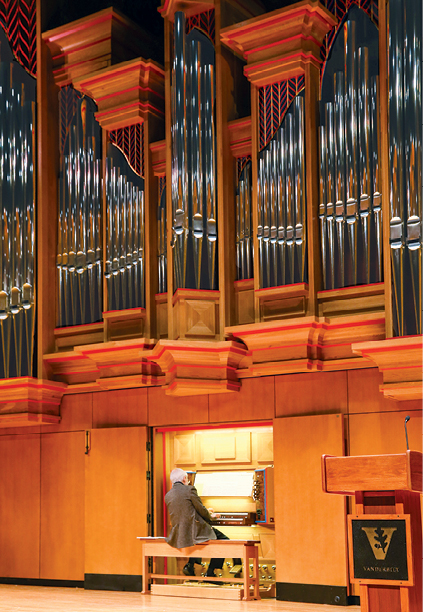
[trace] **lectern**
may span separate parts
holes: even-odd
[[[403,454],[335,457],[326,455],[322,456],[322,479],[324,492],[355,497],[355,514],[348,516],[348,542],[350,581],[360,585],[361,611],[422,611],[422,526],[421,503],[422,481],[422,452],[408,451]]]

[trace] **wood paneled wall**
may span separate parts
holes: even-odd
[[[85,432],[72,432],[41,434],[41,519],[40,578],[81,581],[84,579],[84,490],[85,451]]]
[[[284,583],[347,586],[347,553],[345,533],[345,497],[325,494],[322,489],[320,458],[324,453],[340,456],[344,454],[343,418],[341,414],[329,414],[294,417],[283,419],[277,418],[274,423],[274,438],[279,442],[275,447],[275,504],[276,526],[276,581]]]
[[[23,434],[19,436],[2,436],[0,442],[0,577],[20,577],[37,578],[39,574],[40,528],[40,439],[39,435]]]
[[[410,448],[421,450],[421,408],[418,402],[396,402],[385,399],[379,389],[383,377],[376,368],[349,371],[293,374],[242,380],[241,392],[180,398],[168,397],[161,387],[65,395],[61,407],[61,421],[59,425],[27,428],[0,428],[0,577],[80,580],[84,573],[139,574],[136,544],[131,537],[147,533],[145,462],[142,457],[147,426],[221,425],[274,420],[275,490],[278,494],[275,528],[278,547],[277,559],[278,581],[336,585],[345,585],[345,565],[341,564],[345,533],[342,523],[342,498],[320,494],[320,457],[321,453],[339,453],[343,443],[349,455],[405,452],[404,416],[411,415],[408,425]],[[302,551],[292,542],[299,537],[301,544],[309,530],[319,522],[322,503],[326,514],[317,537],[309,540],[308,547],[323,563],[305,563]],[[163,476],[160,472],[163,450],[156,448],[154,456],[156,523],[163,524],[157,508],[162,497]],[[345,430],[344,437],[328,435],[332,430],[329,424],[342,422]],[[91,432],[92,455],[85,456],[85,431]],[[90,462],[99,466],[97,472],[86,469]],[[300,524],[306,532],[297,536]],[[107,534],[108,526],[114,526],[112,533]],[[332,551],[332,538],[338,543]],[[103,456],[95,457],[101,447]],[[304,498],[298,503],[300,489]],[[293,547],[288,557],[288,544]]]
[[[85,574],[141,575],[141,560],[139,543],[135,537],[147,534],[147,500],[146,455],[147,429],[143,427],[135,428],[99,429],[91,431],[90,449],[85,466]]]

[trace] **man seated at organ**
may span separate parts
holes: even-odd
[[[211,526],[212,520],[218,518],[220,514],[214,513],[212,509],[207,509],[203,504],[194,486],[190,484],[187,473],[178,467],[170,472],[170,479],[172,487],[165,496],[165,501],[169,514],[172,527],[170,534],[166,539],[170,546],[180,549],[216,539],[222,540],[229,538],[219,530]],[[224,559],[211,559],[206,574],[207,578],[215,576],[215,570],[223,567]],[[195,576],[194,563],[202,563],[200,558],[190,558],[183,570],[184,574],[190,576]],[[241,559],[233,559],[234,565],[241,565]]]

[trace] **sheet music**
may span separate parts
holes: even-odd
[[[253,484],[254,472],[247,471],[229,472],[223,471],[221,472],[205,473],[197,472],[195,479],[195,486],[200,496],[217,497],[251,497]]]

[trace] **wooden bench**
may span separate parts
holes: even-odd
[[[142,558],[143,594],[159,594],[199,597],[252,600],[260,600],[258,565],[258,547],[259,541],[245,540],[212,540],[188,548],[178,549],[170,546],[163,537],[137,537],[142,546]],[[150,571],[149,562],[149,557],[153,557],[153,564],[155,557],[172,557],[225,558],[241,558],[243,564],[244,578],[238,579],[234,578],[229,580],[231,584],[242,584],[239,589],[224,589],[219,586],[201,586],[201,582],[215,581],[221,583],[227,583],[229,578],[207,577],[189,577],[181,575],[156,574]],[[172,579],[188,581],[191,584],[163,585],[156,584],[155,579]],[[250,579],[250,559],[252,563],[252,575]],[[197,582],[192,586],[191,581]],[[253,589],[251,594],[250,585]]]

